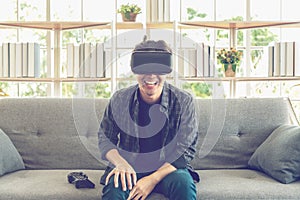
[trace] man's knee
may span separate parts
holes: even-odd
[[[129,192],[130,191],[123,191],[121,185],[120,181],[119,183],[119,187],[117,189],[114,185],[114,179],[115,178],[111,177],[109,183],[106,185],[104,187],[102,191],[102,199],[105,200],[113,200],[111,199],[118,200],[126,200],[128,196]]]
[[[181,188],[182,189],[187,187],[188,188],[193,187],[195,185],[192,178],[188,172],[186,171],[188,170],[179,170],[181,169],[177,170],[173,173],[171,173],[169,179],[170,177],[170,184],[177,188]]]
[[[193,180],[188,171],[188,170],[183,169],[179,169],[165,177],[165,179],[163,185],[164,190],[168,190],[163,192],[168,195],[167,196],[175,198],[175,199],[179,198],[186,199],[188,196],[188,199],[196,199],[196,186]]]

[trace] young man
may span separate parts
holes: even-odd
[[[195,154],[198,135],[198,131],[193,98],[190,94],[171,85],[166,82],[166,75],[172,71],[171,65],[172,55],[171,50],[164,41],[159,41],[147,40],[137,45],[134,50],[131,57],[131,68],[134,74],[136,74],[138,84],[118,91],[113,95],[106,109],[98,132],[99,140],[99,148],[103,159],[110,162],[100,182],[104,184],[102,200],[133,200],[146,199],[151,192],[161,193],[171,200],[196,200],[196,187],[194,181],[198,182],[199,178],[198,174],[194,172],[192,168],[189,164]]]

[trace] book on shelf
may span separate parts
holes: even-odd
[[[178,76],[181,77],[188,77],[189,73],[189,71],[188,67],[189,67],[187,59],[188,57],[188,49],[178,49]]]
[[[34,77],[36,78],[40,76],[40,44],[32,42],[28,43],[11,42],[7,42],[2,44],[1,52],[2,68],[1,77],[21,78],[22,77]]]
[[[157,21],[159,22],[163,22],[164,20],[164,0],[157,0],[158,2],[158,6],[157,7],[158,9],[157,13],[158,13]]]
[[[300,42],[296,41],[298,42],[295,42],[294,47],[294,67],[295,65],[294,70],[294,76],[300,76]]]
[[[16,77],[16,43],[8,43],[9,53],[9,59],[8,57],[9,65],[9,77]]]
[[[265,48],[266,54],[266,60],[268,68],[268,76],[271,77],[274,75],[274,46],[272,45],[270,45]]]
[[[97,54],[96,47],[95,45],[91,45],[90,61],[90,77],[94,78],[97,77],[97,71],[96,64]]]
[[[196,49],[189,49],[188,52],[188,77],[196,77],[197,73],[197,69],[196,54]]]
[[[210,46],[208,44],[204,44],[204,49],[203,47],[204,55],[204,60],[203,64],[204,62],[203,69],[203,77],[209,77],[209,75],[210,69],[209,71],[210,65]]]
[[[22,43],[22,77],[28,77],[28,43]]]
[[[286,49],[286,42],[280,42],[280,61],[279,65],[280,67],[279,72],[279,76],[286,76],[286,69],[287,67],[286,62],[287,58]]]
[[[164,0],[164,21],[166,22],[170,21],[170,8],[171,4],[170,6],[170,0]]]
[[[73,48],[73,56],[74,54],[73,59],[74,59],[73,62],[74,69],[73,76],[76,77],[80,77],[80,64],[81,66],[80,61],[80,46],[78,45],[74,45]]]
[[[157,22],[158,20],[158,0],[151,0],[151,22]]]
[[[84,45],[82,42],[79,46],[79,70],[78,77],[83,78],[84,76],[84,70],[85,66],[84,57],[85,59],[84,50]]]
[[[175,73],[179,73],[178,74],[179,77],[183,76],[183,72],[184,60],[184,53],[183,49],[177,49],[177,58],[178,56],[177,62],[178,60],[177,66],[177,70],[179,70]]]
[[[201,43],[197,43],[195,47],[196,48],[182,48],[178,49],[178,72],[179,76],[184,77],[214,77],[215,75],[215,47],[213,47],[207,44]]]
[[[74,58],[75,60],[74,51],[74,44],[72,43],[68,43],[67,46],[67,77],[74,77]]]
[[[285,61],[286,65],[286,76],[294,76],[295,68],[295,42],[291,42],[293,41],[289,42],[286,42],[286,63]]]
[[[276,42],[273,47],[273,45],[268,46],[267,49],[267,53],[268,57],[267,61],[268,71],[268,76],[270,77],[275,76],[273,77],[297,76],[297,63],[299,63],[299,56],[297,56],[297,43],[293,41],[289,41],[287,42]]]
[[[215,70],[216,72],[215,66],[216,68],[215,63],[215,59],[216,61],[215,56],[215,48],[214,46],[210,46],[209,55],[209,77],[214,77],[215,75]]]
[[[101,78],[105,76],[105,66],[104,49],[104,43],[96,43],[96,76]]]
[[[281,65],[280,67],[281,61],[280,62],[281,57],[280,54],[281,52],[280,47],[281,49],[281,45],[280,42],[276,42],[274,45],[274,67],[273,76],[280,76],[281,71],[280,73]]]
[[[0,77],[3,77],[3,60],[2,57],[3,59],[2,50],[2,44],[0,47]]]
[[[40,76],[40,45],[38,43],[32,42],[28,42],[28,77],[34,77],[36,78]]]
[[[2,56],[3,68],[3,77],[9,77],[10,70],[9,67],[9,44],[7,43],[3,43],[2,46],[2,54],[3,58]]]
[[[178,52],[178,75],[181,77],[196,77],[197,70],[196,69],[196,49],[179,49]]]
[[[197,77],[203,77],[204,75],[204,43],[197,43],[196,46],[196,56],[197,72]]]
[[[92,44],[88,43],[81,43],[79,46],[79,58],[80,64],[79,73],[79,77],[83,78],[86,77],[90,77],[90,45]]]
[[[208,44],[202,43],[198,43],[196,47],[197,51],[197,77],[214,77],[215,75],[215,47]]]
[[[151,22],[151,0],[146,0],[146,22]]]
[[[91,69],[91,43],[86,43],[82,44],[84,45],[84,77],[90,77]]]
[[[149,22],[166,22],[170,21],[170,0],[146,0],[146,9],[147,7],[146,14],[146,21]]]
[[[15,58],[16,57],[15,63],[16,69],[16,77],[22,77],[23,75],[23,71],[22,73],[23,67],[23,54],[22,43],[16,43],[15,56],[16,54]]]
[[[68,71],[68,77],[84,77],[86,78],[91,77],[95,78],[96,77],[104,77],[105,60],[104,55],[104,44],[102,43],[98,43],[94,44],[90,43],[82,43],[78,45],[70,44],[69,43],[67,49],[69,49],[67,52],[67,64],[68,68],[71,67]]]
[[[104,77],[109,78],[113,77],[112,76],[111,72],[112,70],[112,61],[113,63],[112,58],[113,60],[112,51],[110,49],[106,49],[105,51],[104,49],[104,64],[105,62],[104,71]]]

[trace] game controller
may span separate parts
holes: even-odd
[[[68,177],[68,182],[72,184],[74,184],[77,189],[82,188],[95,188],[95,184],[91,181],[89,180],[87,175],[82,172],[72,172],[68,174],[67,179]]]

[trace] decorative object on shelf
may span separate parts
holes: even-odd
[[[1,97],[6,96],[10,96],[6,93],[0,88],[0,96],[3,96]]]
[[[122,4],[120,8],[116,11],[119,13],[121,13],[122,17],[122,20],[125,22],[135,22],[136,20],[136,16],[141,13],[141,8],[136,4],[132,4],[126,3],[128,4]]]
[[[224,68],[225,76],[228,77],[234,77],[235,75],[236,70],[239,65],[241,61],[242,55],[243,55],[242,51],[239,51],[234,48],[230,48],[229,50],[223,49],[219,50],[217,53],[217,58],[218,62],[222,64]]]

